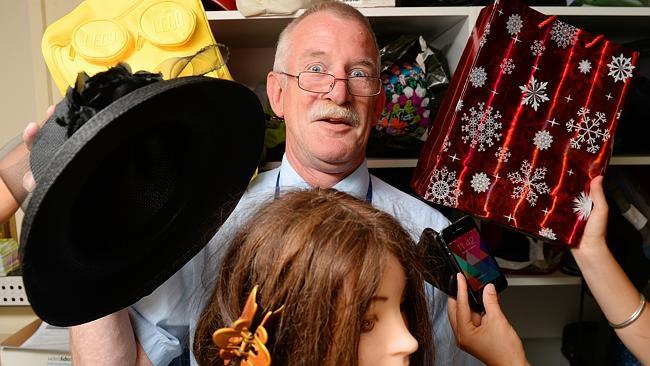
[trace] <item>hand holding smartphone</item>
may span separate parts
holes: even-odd
[[[444,229],[437,235],[431,228],[424,231],[419,244],[426,246],[427,256],[427,265],[429,272],[429,281],[452,297],[456,297],[456,284],[455,273],[461,272],[466,279],[468,291],[469,306],[476,312],[483,312],[482,293],[485,286],[489,283],[493,283],[498,293],[507,288],[507,281],[501,272],[496,262],[489,252],[487,247],[481,238],[477,227],[471,217],[465,216]]]

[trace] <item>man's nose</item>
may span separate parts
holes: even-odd
[[[326,94],[326,98],[330,99],[330,100],[338,105],[342,105],[349,101],[351,96],[348,90],[348,85],[346,84],[349,82],[345,79],[335,79],[333,82],[334,84],[330,92]]]

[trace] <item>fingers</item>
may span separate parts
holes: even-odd
[[[483,317],[483,315],[478,313],[474,311],[470,311],[471,316],[471,320],[472,324],[476,327],[478,327],[481,325]]]
[[[468,323],[471,323],[471,311],[469,306],[468,299],[467,286],[465,278],[461,273],[457,273],[457,296],[456,303],[457,301],[456,312],[456,319],[459,326],[462,326]]]
[[[34,122],[30,122],[25,128],[22,136],[23,140],[27,147],[27,148],[31,150],[31,148],[40,128],[40,125]],[[51,105],[46,109],[47,120],[51,117],[55,110],[55,105]]]
[[[33,144],[36,136],[37,135],[40,128],[38,124],[34,122],[30,122],[26,127],[23,132],[23,133],[22,137],[25,144],[30,151],[31,149]]]
[[[607,212],[608,208],[607,202],[605,197],[602,183],[603,183],[603,176],[598,176],[593,178],[590,184],[590,196],[592,200],[594,205],[593,212],[598,212],[602,211]]]
[[[491,317],[494,316],[500,317],[504,317],[500,307],[496,290],[494,285],[490,283],[484,288],[483,293],[483,303],[485,310],[486,314]]]
[[[599,176],[592,179],[590,186],[590,196],[593,203],[593,207],[586,224],[581,242],[586,240],[586,241],[591,243],[595,240],[601,241],[605,240],[608,215],[608,207],[602,184],[603,180],[603,176]]]
[[[22,137],[23,141],[29,151],[32,149],[33,144],[40,129],[40,125],[34,122],[32,122],[27,125],[23,131]],[[32,192],[35,188],[36,184],[34,177],[31,171],[28,171],[23,177],[22,184],[24,189],[28,192]],[[46,109],[46,114],[48,119],[51,117],[55,110],[55,105],[51,105]]]
[[[28,171],[28,172],[24,174],[22,183],[25,190],[30,193],[35,189],[36,183],[33,175],[31,171]]]

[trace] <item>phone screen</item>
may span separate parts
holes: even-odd
[[[456,262],[465,276],[472,291],[476,292],[489,283],[497,278],[501,275],[497,265],[493,258],[490,256],[486,247],[480,236],[479,232],[475,229],[472,229],[456,238],[447,245],[451,251]]]

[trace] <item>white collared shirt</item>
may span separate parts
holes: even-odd
[[[182,353],[185,346],[191,349],[195,327],[206,300],[212,292],[221,258],[234,234],[262,204],[274,198],[276,184],[279,173],[279,186],[282,192],[293,189],[310,189],[309,184],[297,174],[285,156],[280,167],[260,174],[251,182],[233,212],[205,248],[180,270],[148,296],[142,299],[129,309],[135,332],[146,353],[154,365],[167,365]],[[438,231],[449,225],[449,221],[440,213],[425,203],[393,187],[370,174],[365,161],[355,171],[332,187],[361,199],[366,199],[369,180],[372,179],[372,205],[396,218],[409,233],[416,242],[424,229],[428,227]],[[427,292],[433,299],[433,329],[436,365],[475,365],[481,363],[471,356],[457,348],[447,315],[447,298],[445,294],[427,284]],[[191,364],[196,366],[196,361],[191,356]]]

